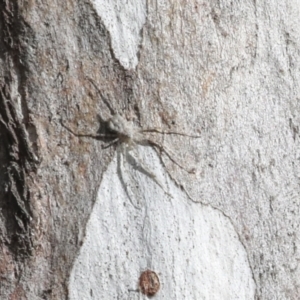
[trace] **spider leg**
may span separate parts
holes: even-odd
[[[180,168],[190,174],[193,174],[194,172],[194,170],[189,170],[187,169],[176,161],[168,151],[161,145],[149,139],[149,140],[146,141],[157,150],[166,154],[170,160]],[[159,151],[158,154],[160,154]]]
[[[161,162],[166,169],[167,170],[166,166],[160,155],[161,153],[160,152],[163,152],[168,156],[171,161],[184,170],[189,173],[193,173],[193,172],[186,169],[175,161],[169,153],[160,145],[150,140],[147,140],[148,144],[154,147],[154,148],[157,152],[160,158]],[[176,178],[174,178],[168,171],[168,173],[170,177],[180,189],[184,191],[189,199],[193,202],[196,203],[200,203],[200,202],[195,200],[188,192],[183,185],[178,182]],[[143,146],[147,145],[144,143],[142,143]],[[159,152],[158,152],[159,149],[161,151]]]
[[[125,156],[126,156],[126,152],[125,151],[127,151],[123,146],[125,145],[121,145],[121,146],[117,148],[117,173],[122,186],[127,196],[131,203],[136,209],[140,209],[138,206],[138,204],[135,204],[131,195],[130,196],[130,191],[127,184],[126,183],[124,178],[126,177],[124,175],[121,167],[122,165],[126,172],[127,170],[127,174],[129,174],[129,172],[126,165],[122,159],[122,155]],[[123,154],[122,151],[124,151],[125,152]],[[132,180],[133,182],[133,179]]]
[[[105,97],[104,96],[100,89],[97,86],[92,79],[86,76],[86,79],[91,82],[91,83],[100,95],[104,103],[105,103],[109,110],[111,114],[112,115],[116,114],[116,112],[112,107],[109,102],[109,100]]]
[[[181,184],[180,184],[176,178],[172,176],[170,172],[167,172],[170,177],[179,188],[184,191],[187,196],[192,202],[197,203],[201,203],[200,201],[196,201],[188,192],[185,187]],[[166,166],[164,162],[161,158],[160,156],[160,158],[161,162],[167,171]]]
[[[157,128],[154,128],[150,129],[144,129],[140,130],[141,133],[145,133],[149,132],[162,134],[173,135],[177,135],[189,137],[194,138],[199,138],[202,136],[195,135],[191,135],[184,133],[177,132],[173,131],[164,131]]]
[[[78,133],[74,131],[71,128],[67,127],[61,120],[61,124],[64,128],[75,136],[80,137],[87,137],[97,139],[107,137],[107,138],[112,137],[116,137],[116,134],[88,134]]]
[[[119,137],[118,137],[115,139],[107,145],[104,146],[103,144],[102,149],[106,149],[117,143],[119,141]]]
[[[172,195],[166,191],[162,184],[159,182],[155,174],[152,172],[146,167],[144,165],[142,162],[141,158],[140,158],[137,153],[137,157],[134,157],[133,154],[132,156],[128,150],[127,155],[130,160],[129,161],[130,164],[134,169],[148,177],[162,189],[168,196],[172,197]]]

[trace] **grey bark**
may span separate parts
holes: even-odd
[[[186,174],[165,158],[165,168],[178,186],[183,185],[192,198],[221,212],[229,220],[246,252],[255,285],[255,299],[299,299],[299,167],[299,48],[299,1],[281,1],[280,6],[275,3],[226,1],[194,2],[174,1],[158,3],[147,1],[145,22],[138,36],[137,66],[134,59],[126,61],[105,20],[89,1],[4,1],[0,2],[0,222],[0,295],[1,299],[68,299],[70,275],[83,244],[87,225],[105,172],[114,154],[114,146],[103,149],[106,140],[82,139],[74,136],[62,126],[62,122],[74,131],[95,134],[100,130],[99,116],[107,120],[110,115],[107,103],[133,121],[137,127],[159,127],[203,135],[198,144],[189,143],[183,138],[165,140],[166,145],[177,155],[176,159],[196,169],[195,177]]]

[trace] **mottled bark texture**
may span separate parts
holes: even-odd
[[[165,168],[177,184],[177,191],[182,184],[195,201],[215,212],[226,226],[237,233],[227,232],[247,255],[246,264],[255,283],[251,288],[257,299],[300,299],[299,189],[299,127],[300,121],[299,90],[300,66],[299,1],[193,1],[136,1],[138,8],[131,4],[132,11],[120,14],[120,1],[110,1],[111,7],[101,9],[102,1],[72,0],[61,1],[23,0],[0,0],[0,299],[68,299],[68,283],[72,268],[84,241],[86,225],[91,214],[104,173],[115,151],[115,146],[105,147],[107,141],[76,137],[63,127],[62,123],[74,131],[93,134],[101,131],[99,119],[107,120],[111,114],[109,106],[134,122],[137,127],[155,127],[201,135],[200,139],[194,140],[183,137],[165,137],[163,143],[170,149],[179,163],[195,169],[195,174],[186,174],[162,154]],[[130,201],[122,198],[119,202],[110,199],[111,203],[122,203],[117,209],[130,208]],[[217,218],[213,212],[207,223],[213,227]],[[181,299],[189,299],[188,293],[194,287],[187,287]],[[115,186],[104,181],[103,193]],[[152,250],[146,240],[138,239],[143,247]],[[163,280],[156,298],[166,291]],[[157,201],[157,212],[164,211],[163,202]],[[194,272],[187,273],[183,281],[188,283]],[[191,215],[203,206],[194,203]],[[180,223],[176,214],[173,219],[185,230],[184,224]],[[126,33],[132,24],[134,28],[130,36]],[[165,247],[176,251],[176,244]],[[217,235],[211,235],[212,246]],[[137,233],[141,223],[136,223],[135,228]],[[135,17],[139,13],[140,17],[135,25]],[[182,237],[173,239],[175,244]],[[165,228],[160,222],[158,228]],[[167,265],[170,270],[176,267]]]
[[[33,221],[34,208],[32,204],[32,188],[34,184],[34,178],[39,164],[36,143],[36,132],[30,118],[26,94],[29,72],[27,60],[26,40],[31,43],[33,38],[32,32],[18,11],[18,7],[15,3],[1,3],[0,31],[1,39],[0,51],[1,55],[0,104],[0,134],[1,138],[0,149],[0,199],[1,215],[0,219],[1,229],[1,243],[0,266],[1,279],[0,292],[2,298],[13,299],[18,299],[23,296],[22,287],[17,283],[21,278],[25,262],[34,254]]]
[[[60,2],[0,1],[1,64],[0,69],[0,131],[1,135],[0,152],[0,207],[0,235],[1,239],[0,266],[1,281],[0,288],[0,299],[67,299],[67,283],[69,271],[84,234],[84,227],[92,207],[103,169],[109,160],[111,149],[103,152],[97,142],[87,140],[83,141],[73,137],[60,125],[62,120],[75,130],[80,127],[89,132],[96,132],[98,125],[97,116],[105,107],[95,89],[86,78],[91,75],[99,86],[105,86],[105,93],[117,93],[120,98],[129,99],[132,93],[130,88],[132,76],[124,70],[112,59],[108,35],[88,3],[84,2],[79,3],[70,1]],[[70,44],[77,43],[75,48]],[[80,199],[86,199],[83,203]]]

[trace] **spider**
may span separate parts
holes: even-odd
[[[132,167],[136,170],[148,177],[156,183],[168,196],[172,197],[168,191],[166,191],[153,172],[143,165],[139,157],[135,157],[130,153],[135,147],[136,145],[145,146],[151,146],[155,149],[159,156],[163,153],[168,156],[169,159],[180,168],[188,173],[194,173],[194,170],[189,170],[187,169],[176,161],[165,147],[145,136],[145,133],[152,133],[184,136],[194,138],[199,138],[200,136],[172,131],[165,131],[155,128],[145,129],[137,128],[133,123],[126,120],[122,115],[115,112],[112,108],[107,100],[91,79],[88,79],[98,91],[109,110],[112,116],[105,120],[99,115],[100,126],[101,132],[96,134],[82,133],[75,132],[61,121],[62,126],[73,135],[77,137],[86,137],[96,139],[112,139],[110,143],[102,148],[107,148],[115,144],[118,144],[117,150],[118,170],[118,174],[122,185],[128,197],[133,205],[137,208],[130,193],[127,185],[124,180],[121,169],[121,153],[127,159]],[[175,180],[176,184],[182,188]],[[190,197],[188,193],[186,194]]]

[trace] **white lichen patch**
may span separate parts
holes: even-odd
[[[147,176],[136,170],[127,161],[122,162],[128,167],[118,166],[117,154],[104,174],[99,190],[98,196],[86,228],[86,235],[70,276],[69,289],[70,299],[147,299],[144,295],[138,291],[140,273],[148,269],[155,271],[160,281],[160,288],[154,299],[254,299],[255,287],[246,252],[237,235],[229,219],[220,212],[208,206],[192,202],[172,181],[162,166],[156,153],[151,147],[144,147],[138,146],[137,150],[144,164],[154,172],[157,178],[164,187],[172,196],[167,196],[163,189]],[[134,186],[136,201],[139,206],[139,210],[132,204],[123,188],[124,183],[130,187]],[[129,176],[119,176],[120,168]]]
[[[97,12],[110,34],[111,40],[111,46],[116,57],[123,66],[124,68],[129,69],[135,68],[138,62],[137,54],[141,37],[140,33],[146,19],[146,1],[126,0],[128,1],[120,0],[115,1],[109,0],[91,0]]]

